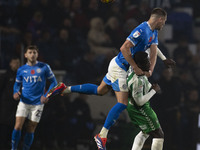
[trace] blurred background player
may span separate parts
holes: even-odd
[[[149,101],[154,94],[160,90],[159,84],[155,84],[151,85],[151,83],[150,83],[145,75],[141,75],[139,76],[134,73],[132,69],[133,68],[130,68],[130,72],[127,80],[129,92],[129,99],[128,97],[129,102],[127,108],[128,113],[131,120],[133,124],[140,128],[141,131],[136,135],[132,148],[132,150],[141,150],[144,144],[144,143],[149,136],[149,135],[152,136],[153,140],[151,147],[151,150],[162,150],[163,146],[164,139],[164,135],[159,122],[157,116],[151,107]],[[150,66],[150,63],[148,58],[148,54],[144,52],[136,52],[134,56],[134,59],[137,65],[144,71],[148,71]]]
[[[115,93],[118,102],[109,112],[104,125],[100,133],[95,136],[95,140],[99,149],[106,150],[105,144],[106,146],[107,135],[110,128],[118,118],[121,112],[127,107],[128,101],[128,89],[126,81],[127,75],[127,71],[130,65],[134,70],[134,71],[138,76],[145,73],[148,77],[151,76],[154,69],[157,57],[157,51],[160,51],[157,46],[158,44],[158,30],[161,30],[165,24],[167,17],[166,11],[160,8],[156,8],[152,10],[150,18],[148,21],[142,23],[133,30],[124,43],[121,47],[118,55],[112,59],[110,63],[108,68],[108,72],[99,86],[94,84],[85,84],[67,87],[62,94],[66,94],[72,92],[84,93],[87,94],[102,95],[106,94],[111,88],[110,87],[111,85]],[[143,72],[137,65],[132,58],[137,51],[145,51],[150,48],[150,61],[151,63],[149,72]],[[170,59],[166,59],[162,54],[161,60],[162,59],[166,65],[171,66],[175,65],[174,61]],[[49,94],[54,94],[53,92]],[[158,53],[161,54],[161,52]],[[60,87],[55,87],[58,88]]]
[[[43,110],[44,105],[40,103],[42,102],[40,101],[47,101],[48,99],[45,94],[46,79],[50,80],[50,84],[48,92],[52,87],[56,86],[57,82],[55,77],[48,64],[47,64],[37,61],[38,55],[38,49],[36,46],[32,45],[26,48],[25,53],[25,58],[27,59],[27,63],[19,68],[17,72],[16,80],[14,86],[13,98],[16,100],[20,100],[20,101],[17,108],[16,116],[16,120],[13,132],[12,133],[12,150],[16,150],[21,136],[21,131],[26,118],[28,118],[28,120],[25,137],[24,136],[23,150],[29,150],[33,141],[34,137],[34,133],[38,123],[39,123]],[[21,93],[20,91],[21,88]]]
[[[0,149],[6,150],[7,149],[11,149],[11,143],[10,145],[12,131],[15,123],[15,115],[18,103],[19,102],[14,100],[12,95],[13,95],[13,86],[15,81],[17,70],[20,66],[20,59],[17,57],[12,57],[9,64],[9,69],[4,73],[0,76],[0,96],[1,94],[0,101],[0,143]]]

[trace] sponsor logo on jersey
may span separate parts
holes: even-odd
[[[24,69],[24,73],[27,73],[26,69],[25,71]]]
[[[152,40],[156,39],[155,38],[155,35],[153,33],[153,39]]]
[[[135,31],[137,32],[133,33],[133,37],[136,38],[140,36],[141,35],[139,31]]]
[[[24,77],[24,79],[28,84],[28,82],[32,83],[35,82],[33,83],[38,82],[42,82],[42,80],[40,76],[35,76],[37,75],[33,76],[30,76]]]

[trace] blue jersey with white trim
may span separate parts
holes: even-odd
[[[18,92],[20,88],[19,84],[20,85],[22,85],[22,93],[20,99],[20,101],[25,102],[23,103],[35,105],[41,104],[40,99],[43,94],[44,96],[46,81],[46,79],[50,80],[55,86],[57,83],[57,82],[53,73],[49,65],[41,62],[37,62],[34,66],[30,66],[27,64],[24,65],[19,68],[17,72],[16,80],[14,88],[14,93]]]
[[[158,45],[158,32],[159,31],[155,30],[152,31],[148,22],[144,22],[142,23],[134,29],[131,33],[127,38],[134,46],[131,48],[130,49],[132,56],[138,51],[146,51],[152,44]],[[129,64],[125,59],[122,53],[120,51],[119,53],[115,60],[118,65],[126,71],[127,71],[130,65]]]

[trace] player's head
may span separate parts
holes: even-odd
[[[10,64],[10,69],[13,71],[17,71],[18,67],[19,69],[20,63],[20,59],[18,57],[14,56],[13,56],[10,61],[9,66]]]
[[[157,30],[161,30],[165,24],[165,23],[167,19],[167,13],[164,9],[160,8],[154,8],[151,13],[150,19],[154,20],[155,24],[155,29]]]
[[[135,53],[133,58],[138,67],[143,71],[149,71],[150,67],[150,62],[148,56],[148,54],[147,53],[142,51],[139,51]]]
[[[38,51],[39,51],[36,45],[32,45],[28,46],[25,50],[25,58],[27,58],[27,61],[33,63],[37,61],[38,55]]]

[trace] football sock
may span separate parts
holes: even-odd
[[[111,110],[109,112],[106,119],[105,124],[104,122],[104,127],[109,130],[111,126],[115,123],[119,116],[122,111],[128,107],[126,105],[121,103],[117,103],[117,104],[113,106]]]
[[[151,150],[162,150],[163,149],[163,145],[164,139],[162,138],[153,138],[152,147],[151,145]]]
[[[29,150],[32,144],[34,137],[34,133],[26,133],[25,137],[24,138],[23,150]]]
[[[17,150],[17,147],[21,137],[21,130],[16,130],[14,129],[12,133],[12,150]]]
[[[141,150],[144,144],[144,143],[149,136],[148,134],[144,134],[141,130],[136,136],[134,140],[134,142],[131,150]]]
[[[81,84],[83,85],[79,85],[71,86],[71,92],[76,92],[86,94],[92,94],[97,95],[97,90],[98,86],[94,84]]]
[[[109,130],[104,127],[103,127],[100,132],[99,134],[101,138],[107,138],[107,135]]]

